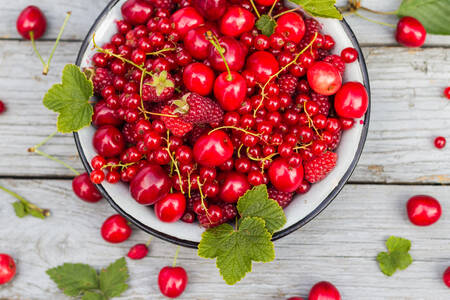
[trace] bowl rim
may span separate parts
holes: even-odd
[[[331,203],[340,192],[353,173],[356,167],[361,155],[367,138],[370,120],[371,102],[371,94],[368,71],[361,48],[354,33],[346,21],[343,18],[340,22],[343,28],[359,55],[359,63],[363,78],[364,85],[367,90],[369,101],[368,109],[365,115],[364,122],[357,150],[353,159],[347,170],[340,180],[338,184],[319,205],[306,216],[291,226],[275,233],[272,238],[273,241],[280,239],[299,229],[316,217]],[[154,229],[142,223],[118,206],[102,185],[96,185],[102,195],[115,210],[139,228],[144,231],[163,240],[182,246],[190,248],[197,249],[199,243],[197,242],[181,239]],[[76,65],[80,67],[85,51],[89,45],[91,36],[100,22],[104,19],[107,14],[120,0],[111,0],[96,19],[83,41],[77,56]],[[74,138],[77,149],[83,165],[87,172],[90,174],[92,169],[81,145],[78,133],[74,132]]]

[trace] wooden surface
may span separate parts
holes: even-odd
[[[234,287],[227,286],[219,276],[213,261],[201,259],[190,249],[181,249],[179,263],[189,271],[190,282],[182,299],[283,299],[295,295],[306,296],[311,285],[320,280],[329,280],[336,284],[345,299],[450,299],[450,292],[440,279],[443,270],[450,265],[450,217],[447,213],[450,177],[450,147],[437,151],[432,143],[435,136],[443,135],[450,139],[450,102],[441,97],[443,89],[450,83],[450,37],[429,36],[425,49],[411,50],[398,47],[393,38],[393,30],[351,16],[347,18],[363,47],[369,70],[372,88],[372,112],[369,136],[361,159],[350,183],[329,207],[308,225],[276,243],[277,259],[274,263],[254,265],[254,272]],[[71,173],[47,159],[27,153],[27,149],[55,130],[55,116],[42,106],[42,96],[52,84],[59,81],[60,72],[65,64],[73,62],[87,30],[108,1],[104,0],[89,1],[42,0],[38,2],[48,17],[49,30],[38,46],[44,56],[50,49],[66,10],[74,12],[56,54],[48,77],[40,75],[41,67],[28,42],[20,40],[13,25],[20,10],[31,2],[27,0],[17,0],[0,9],[0,98],[7,104],[8,112],[0,116],[0,183],[18,192],[42,207],[51,208],[52,216],[44,221],[31,218],[19,219],[14,216],[10,203],[14,199],[0,193],[0,252],[11,253],[18,261],[18,274],[13,283],[0,287],[0,299],[65,299],[45,273],[46,269],[67,262],[83,262],[101,267],[124,255],[132,244],[147,241],[148,236],[136,229],[130,240],[120,245],[109,245],[100,238],[99,229],[102,221],[114,211],[105,201],[97,205],[84,204],[72,194],[70,181]],[[150,257],[140,262],[128,261],[131,277],[130,288],[122,299],[163,299],[157,289],[156,274],[161,267],[170,263],[176,247],[154,238]],[[384,241],[390,235],[399,235],[412,240],[413,265],[389,279],[379,271],[375,259],[377,252],[385,250]],[[444,213],[440,222],[429,228],[412,227],[405,214],[404,205],[408,197],[419,193],[431,194],[441,200]],[[71,134],[54,138],[44,149],[82,170]],[[365,0],[365,6],[386,11],[394,10],[401,0],[384,1]],[[384,21],[394,23],[396,18],[388,17]]]

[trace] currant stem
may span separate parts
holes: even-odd
[[[233,129],[244,132],[244,133],[258,137],[260,136],[260,134],[254,133],[238,127],[230,126],[223,126],[215,128],[208,132],[208,135],[218,130],[223,129]]]
[[[18,194],[0,185],[0,189],[7,193],[18,200],[19,201],[24,205],[30,209],[36,211],[40,213],[45,217],[51,216],[50,215],[50,211],[46,209],[42,209],[35,205],[31,203],[24,198]]]
[[[373,10],[366,7],[360,6],[359,9],[375,14],[384,15],[396,15],[397,13],[397,11],[385,12]]]
[[[275,19],[276,19],[288,13],[297,11],[301,8],[298,7],[297,8],[291,9],[283,12],[273,17]]]
[[[258,19],[262,17],[261,16],[258,10],[257,9],[255,4],[253,0],[250,0],[250,2],[258,18]]]
[[[173,262],[172,267],[175,267],[176,265],[177,259],[179,254],[180,248],[180,246],[177,246],[176,252],[174,258]]]
[[[271,7],[268,13],[269,16],[271,16],[273,11],[275,7],[278,2],[278,0],[274,1],[274,2]]]
[[[164,53],[165,52],[174,51],[177,49],[175,48],[166,48],[153,52],[148,53],[145,55],[156,55],[156,56]]]
[[[67,12],[65,19],[61,28],[59,32],[56,40],[54,44],[53,48],[49,57],[47,63],[44,64],[43,75],[47,75],[49,70],[50,64],[55,52],[63,33],[68,22],[70,18],[71,14],[71,12]]]
[[[356,11],[352,12],[359,17],[367,21],[377,24],[387,26],[392,28],[396,28],[396,26],[392,24],[387,23],[375,20],[368,18],[360,14]]]
[[[179,184],[181,193],[184,195],[185,193],[183,187],[183,183],[182,178],[177,162],[170,151],[170,133],[168,129],[167,134],[167,138],[166,143],[167,141],[167,147],[166,149],[171,160],[174,166],[180,182]]]
[[[211,31],[208,31],[207,33],[207,37],[209,41],[215,48],[221,57],[224,63],[228,73],[228,77],[227,79],[228,81],[232,81],[233,79],[231,73],[231,71],[223,53],[224,51],[216,37],[215,37]],[[214,42],[213,40],[214,38]]]
[[[30,34],[30,38],[34,51],[40,60],[44,67],[46,64],[44,60],[40,54],[36,46],[34,36],[34,32],[32,31],[30,31],[29,36]]]

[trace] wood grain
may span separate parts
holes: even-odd
[[[426,187],[406,186],[349,185],[321,215],[301,229],[275,243],[277,259],[272,263],[254,265],[254,271],[234,287],[227,286],[220,277],[213,261],[198,258],[194,250],[182,248],[177,262],[189,272],[189,286],[181,299],[245,299],[278,299],[285,299],[289,296],[300,295],[305,296],[312,285],[319,280],[330,280],[338,287],[344,299],[397,299],[448,299],[448,290],[441,280],[442,273],[449,264],[450,242],[450,220],[445,213],[450,207],[446,199],[450,189],[446,186]],[[18,260],[18,275],[15,280],[0,289],[0,299],[65,299],[45,273],[46,269],[67,262],[84,262],[99,268],[126,254],[132,244],[146,242],[150,236],[136,229],[129,241],[119,245],[108,244],[101,239],[99,229],[103,220],[114,212],[105,201],[92,205],[76,199],[67,180],[0,180],[1,184],[13,189],[42,207],[51,209],[52,216],[43,221],[29,217],[20,220],[15,216],[9,203],[14,200],[0,193],[0,235],[2,239],[0,252],[8,252]],[[160,268],[171,263],[177,246],[155,239],[151,243],[150,256],[141,261],[127,260],[131,274],[130,288],[121,299],[163,299],[157,288],[157,274]],[[413,263],[408,269],[388,278],[379,271],[375,258],[378,252],[385,251],[384,242],[391,234],[411,239]],[[404,206],[410,196],[421,193],[430,193],[442,201],[444,214],[439,222],[428,228],[414,227],[407,219]]]

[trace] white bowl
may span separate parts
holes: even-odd
[[[285,209],[287,223],[282,229],[274,234],[273,239],[278,239],[296,230],[311,220],[327,207],[344,186],[355,168],[363,149],[368,130],[370,110],[370,106],[364,118],[357,120],[353,128],[344,132],[339,146],[337,150],[338,156],[337,166],[324,180],[313,185],[310,191],[304,195],[297,195],[290,205]],[[151,208],[138,204],[131,196],[128,189],[128,185],[104,183],[98,186],[102,194],[117,211],[137,226],[147,232],[168,241],[184,246],[196,248],[200,240],[203,229],[197,223],[189,224],[180,221],[172,224],[164,223],[158,220]],[[359,62],[348,64],[344,75],[344,81],[357,81],[364,84],[370,96],[370,86],[365,62],[357,40],[345,20],[325,19],[317,18],[323,26],[323,32],[332,36],[335,40],[336,44],[334,51],[338,55],[344,48],[353,47],[359,51]],[[96,43],[101,45],[109,41],[116,32],[115,20],[121,19],[121,6],[127,0],[112,0],[94,23],[82,45],[76,63],[81,67],[91,67],[91,58],[96,51],[93,49],[92,36],[95,31]],[[74,134],[77,147],[83,163],[87,171],[91,173],[90,161],[97,154],[91,142],[95,131],[95,127],[88,127]]]

